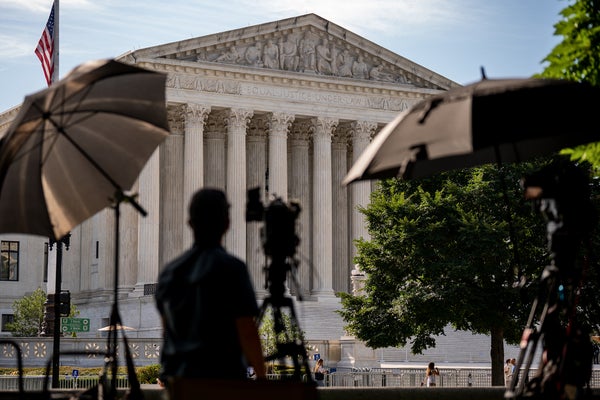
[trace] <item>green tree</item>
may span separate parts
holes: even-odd
[[[292,319],[288,311],[282,310],[281,316],[284,327],[278,334],[275,327],[275,322],[272,309],[268,308],[264,314],[259,327],[259,334],[261,341],[263,352],[268,356],[274,355],[278,351],[277,344],[289,343],[298,340],[304,342],[305,338],[305,333],[300,329],[298,325],[292,323]],[[274,371],[275,364],[273,359],[271,363],[271,370]]]
[[[566,79],[581,82],[587,82],[595,86],[600,86],[600,0],[577,0],[560,11],[563,19],[554,25],[555,29],[554,36],[562,36],[562,41],[554,47],[550,54],[543,60],[548,63],[541,75],[548,78]]]
[[[530,285],[535,285],[537,277],[547,262],[544,221],[524,199],[519,183],[521,177],[534,167],[530,164],[502,166],[503,180],[495,167],[486,166],[469,170],[447,173],[429,179],[410,181],[388,180],[382,182],[372,196],[370,205],[364,211],[372,240],[359,242],[356,261],[367,274],[365,294],[358,296],[342,294],[342,315],[349,331],[373,348],[410,345],[413,353],[421,353],[424,349],[435,346],[434,336],[443,334],[449,324],[456,329],[491,335],[492,382],[496,385],[503,385],[504,340],[515,344],[520,338],[535,290],[518,289],[517,281],[526,276]]]
[[[46,294],[40,287],[31,294],[15,301],[12,306],[14,315],[14,321],[7,325],[7,329],[11,331],[13,336],[28,337],[38,336],[42,330],[42,325],[44,318],[44,303],[46,300]]]
[[[548,78],[566,79],[581,82],[586,82],[596,86],[600,86],[600,0],[577,0],[560,11],[563,19],[555,24],[555,36],[561,36],[562,40],[543,61],[548,63],[543,72],[537,76]],[[600,170],[600,143],[581,146],[563,152],[569,154],[573,160],[589,161],[598,170]]]

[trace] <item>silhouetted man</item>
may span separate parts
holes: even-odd
[[[229,227],[229,205],[223,192],[216,189],[202,189],[194,194],[189,205],[189,223],[193,231],[195,241],[193,247],[167,265],[159,277],[156,295],[157,306],[163,320],[164,340],[161,357],[163,379],[177,378],[242,379],[246,378],[248,364],[252,366],[258,378],[265,378],[265,369],[263,355],[255,321],[258,311],[255,295],[246,266],[243,262],[225,251],[221,244],[224,235]]]

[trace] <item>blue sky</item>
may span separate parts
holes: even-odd
[[[310,13],[315,13],[404,57],[461,84],[466,84],[480,79],[480,66],[484,66],[488,77],[526,77],[543,70],[542,60],[561,39],[554,36],[554,25],[560,18],[559,11],[574,1],[570,0],[270,0],[101,0],[60,0],[60,77],[79,64],[94,59],[115,57],[129,51]],[[21,103],[24,96],[46,87],[41,67],[34,51],[50,11],[52,0],[0,0],[0,112]]]

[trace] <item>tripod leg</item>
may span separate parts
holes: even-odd
[[[312,376],[310,372],[310,367],[308,363],[308,355],[303,341],[302,334],[295,310],[293,302],[291,298],[287,299],[287,305],[290,309],[291,327],[297,339],[296,344],[297,348],[296,353],[299,357],[299,361],[298,366],[296,370],[298,371],[302,368],[304,368],[305,373],[309,381],[312,382]]]
[[[549,312],[556,304],[556,299],[555,292],[557,288],[557,281],[556,277],[557,269],[554,265],[550,265],[545,268],[541,278],[540,291],[532,305],[527,324],[524,330],[520,345],[520,350],[515,368],[514,374],[505,395],[506,398],[516,398],[524,395],[527,382],[527,378],[540,340],[543,340],[546,327],[545,322]],[[545,299],[538,319],[536,321],[536,315],[541,302],[545,296]],[[525,367],[523,370],[523,380],[518,379],[523,363],[525,363]]]

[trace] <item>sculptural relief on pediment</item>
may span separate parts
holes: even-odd
[[[306,29],[302,31],[277,32],[278,36],[270,37],[231,42],[223,45],[206,47],[198,50],[195,56],[188,56],[181,58],[190,61],[203,61],[249,66],[253,67],[313,74],[400,84],[415,84],[410,78],[410,72],[402,70],[394,65],[368,53],[363,50],[325,32]]]

